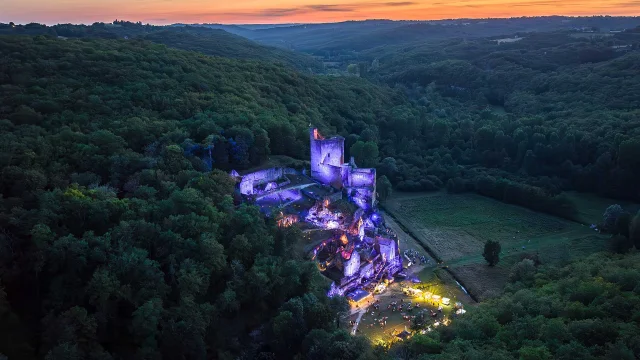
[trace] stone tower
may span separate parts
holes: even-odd
[[[310,158],[311,164],[311,177],[316,180],[339,189],[343,187],[342,180],[342,165],[344,162],[344,138],[340,136],[336,136],[326,139],[320,135],[317,128],[310,128],[310,146],[311,154]]]

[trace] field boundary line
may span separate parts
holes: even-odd
[[[379,204],[379,207],[396,222],[401,229],[409,236],[431,256],[440,264],[443,262],[441,258],[427,245],[418,239],[414,232],[409,229],[405,224],[405,223],[398,219],[393,212],[389,210],[381,204]],[[477,296],[470,291],[468,286],[447,267],[440,266],[439,268],[445,271],[451,275],[454,280],[458,282],[460,286],[464,287],[466,289],[469,296],[474,302],[479,302]]]

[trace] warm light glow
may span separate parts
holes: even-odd
[[[340,236],[340,240],[343,245],[347,245],[348,243],[349,242],[347,237],[346,234],[343,234]]]
[[[299,219],[297,215],[284,215],[281,211],[277,219],[277,225],[280,227],[288,227],[299,221]]]
[[[604,0],[463,0],[441,1],[416,0],[410,1],[398,0],[375,2],[366,0],[242,0],[229,2],[192,0],[175,1],[157,0],[137,1],[117,0],[88,1],[84,0],[2,0],[0,22],[12,22],[20,23],[37,22],[50,24],[61,23],[91,23],[96,21],[109,22],[119,19],[155,24],[188,23],[298,23],[329,22],[349,20],[386,19],[427,20],[453,18],[474,18],[555,15],[640,15],[640,3],[632,1]]]

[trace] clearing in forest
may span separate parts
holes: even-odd
[[[394,196],[384,204],[385,209],[421,243],[435,253],[464,284],[473,294],[481,298],[489,291],[499,291],[507,280],[511,266],[525,257],[537,255],[543,263],[559,263],[567,261],[571,258],[607,249],[606,236],[600,236],[586,226],[549,215],[532,211],[518,206],[503,203],[475,194],[449,194],[445,193],[411,194],[401,193]],[[489,269],[482,255],[484,244],[487,240],[497,240],[502,244],[501,260],[496,268]]]
[[[589,194],[573,192],[566,192],[565,194],[574,204],[576,206],[577,212],[575,216],[575,220],[586,225],[595,224],[600,224],[603,220],[603,214],[607,207],[614,204],[620,205],[623,209],[632,214],[636,214],[640,209],[640,205],[626,201],[612,199],[598,196],[593,194]]]

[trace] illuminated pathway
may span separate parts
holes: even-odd
[[[405,233],[395,221],[385,213],[383,211],[383,215],[385,218],[385,223],[399,236],[401,252],[407,249],[411,249],[418,250],[423,255],[429,259],[429,264],[414,265],[408,268],[405,268],[405,271],[409,276],[416,275],[426,268],[429,267],[435,267],[436,261],[430,256],[424,250],[412,237]],[[351,330],[351,335],[356,335],[358,327],[360,324],[362,318],[366,313],[369,308],[368,306],[363,309],[351,309],[350,316],[359,313]],[[386,291],[373,297],[373,304],[376,300],[385,298],[389,296],[397,296],[399,292],[394,292],[387,289]],[[395,331],[395,328],[400,327],[400,330],[404,328],[405,324],[400,324],[389,328],[391,332]],[[317,229],[312,229],[310,230],[305,230],[305,232],[310,232]]]
[[[352,329],[351,334],[354,335],[355,335],[359,324],[361,319],[366,312],[366,309],[360,311]]]

